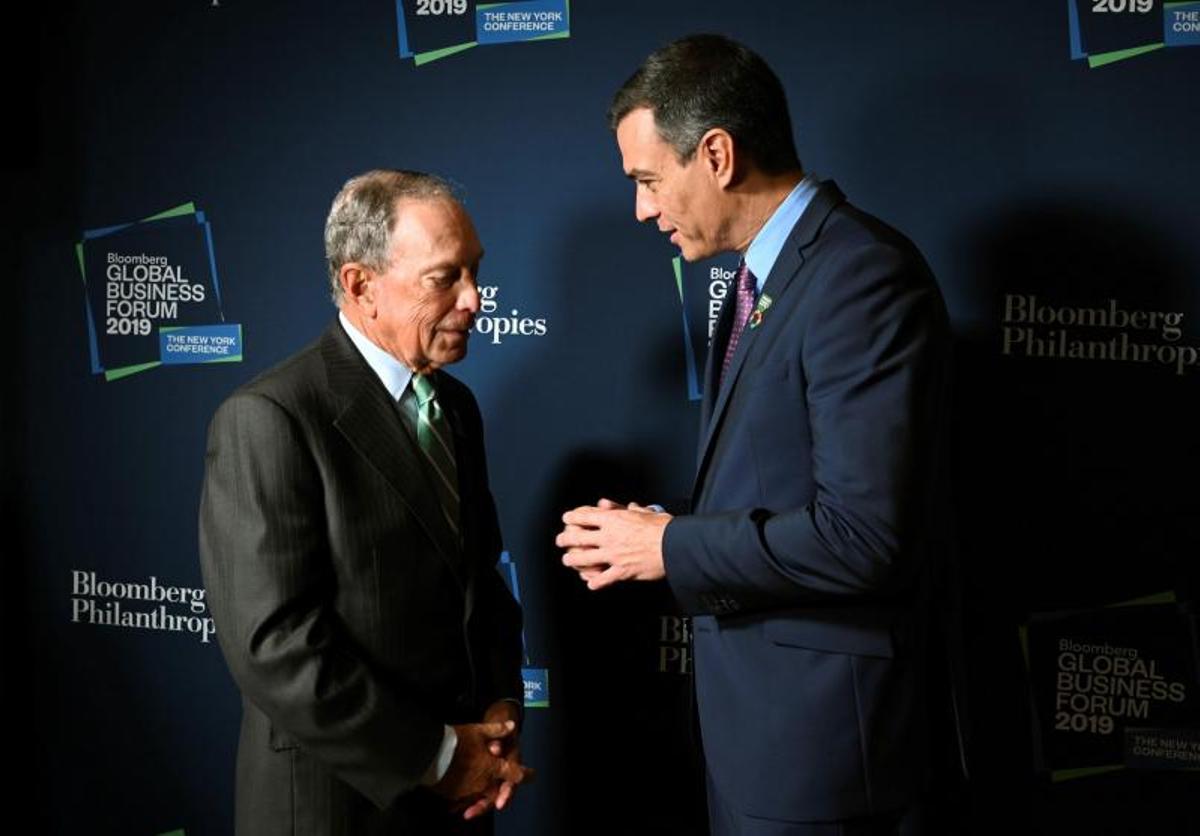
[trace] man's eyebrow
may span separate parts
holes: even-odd
[[[652,178],[657,176],[655,173],[650,171],[635,168],[626,173],[627,178],[632,179],[637,179]]]

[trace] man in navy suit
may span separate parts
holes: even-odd
[[[689,262],[736,250],[743,261],[719,318],[707,363],[697,467],[690,513],[674,516],[645,506],[607,501],[566,512],[558,544],[566,550],[563,560],[595,590],[625,580],[667,580],[683,611],[693,616],[695,680],[714,834],[892,834],[921,797],[926,780],[925,653],[930,581],[944,542],[945,504],[941,457],[949,331],[943,299],[922,257],[904,236],[849,204],[837,186],[804,172],[796,154],[783,86],[760,56],[720,36],[691,36],[655,51],[617,93],[609,113],[626,175],[636,183],[636,218],[656,224]]]

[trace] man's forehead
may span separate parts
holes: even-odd
[[[638,108],[628,113],[617,125],[617,141],[622,154],[623,167],[627,176],[636,179],[640,176],[657,175],[664,164],[664,157],[668,155],[670,147],[660,136],[651,110],[647,108]]]
[[[477,263],[482,257],[483,249],[468,215],[456,201],[446,199],[441,206],[432,205],[435,201],[411,201],[409,206],[398,206],[396,225],[391,235],[390,256],[391,260],[402,259],[407,269],[422,274],[444,271],[456,271]]]
[[[440,196],[426,199],[402,198],[397,201],[393,231],[393,238],[434,242],[451,237],[473,237],[474,227],[470,217],[457,201],[452,198]]]
[[[641,138],[657,138],[658,134],[653,110],[646,106],[640,106],[631,110],[622,117],[617,126],[617,132]]]

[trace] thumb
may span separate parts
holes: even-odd
[[[624,508],[624,505],[615,501],[605,498],[601,498],[598,502],[597,507],[604,510],[610,510]]]
[[[501,739],[510,735],[515,730],[515,722],[511,720],[507,720],[502,722],[487,722],[478,724],[481,734],[487,739]]]
[[[535,776],[535,770],[529,767],[524,766],[516,761],[504,760],[498,765],[497,776],[500,780],[508,782],[514,785],[525,783],[532,783]]]

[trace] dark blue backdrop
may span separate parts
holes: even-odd
[[[1197,833],[1196,772],[1127,772],[1053,785],[1034,774],[1027,697],[1016,630],[1030,612],[1107,603],[1172,588],[1187,600],[1195,580],[1197,498],[1196,373],[1152,365],[1021,358],[1000,351],[1004,295],[1034,293],[1063,305],[1121,304],[1184,313],[1181,344],[1200,344],[1196,70],[1200,49],[1171,48],[1094,69],[1070,57],[1066,3],[761,1],[574,2],[569,39],[479,47],[419,67],[398,56],[396,6],[383,1],[346,3],[178,0],[71,5],[6,36],[15,144],[7,151],[6,237],[18,268],[6,334],[5,511],[13,517],[2,614],[10,654],[3,681],[20,777],[11,790],[39,833],[229,833],[239,701],[216,647],[188,635],[71,623],[71,571],[199,587],[195,529],[207,418],[230,390],[311,340],[335,313],[326,298],[321,236],[329,200],[347,176],[377,166],[429,169],[461,182],[487,251],[480,284],[498,287],[499,315],[545,319],[544,336],[475,337],[459,372],[484,407],[493,482],[509,549],[519,566],[531,663],[550,669],[551,707],[531,710],[524,747],[540,778],[499,822],[500,834],[691,833],[695,798],[682,675],[661,668],[672,603],[661,587],[589,596],[560,568],[551,542],[561,510],[604,493],[624,499],[675,497],[688,489],[697,410],[688,397],[672,248],[633,220],[633,196],[603,118],[610,95],[651,49],[689,31],[721,31],[760,50],[786,83],[804,164],[918,242],[943,286],[959,337],[955,453],[975,766],[973,784],[954,793],[968,832]],[[191,200],[211,221],[226,317],[244,327],[243,363],[161,368],[110,383],[92,374],[75,245],[84,230],[144,217]]]

